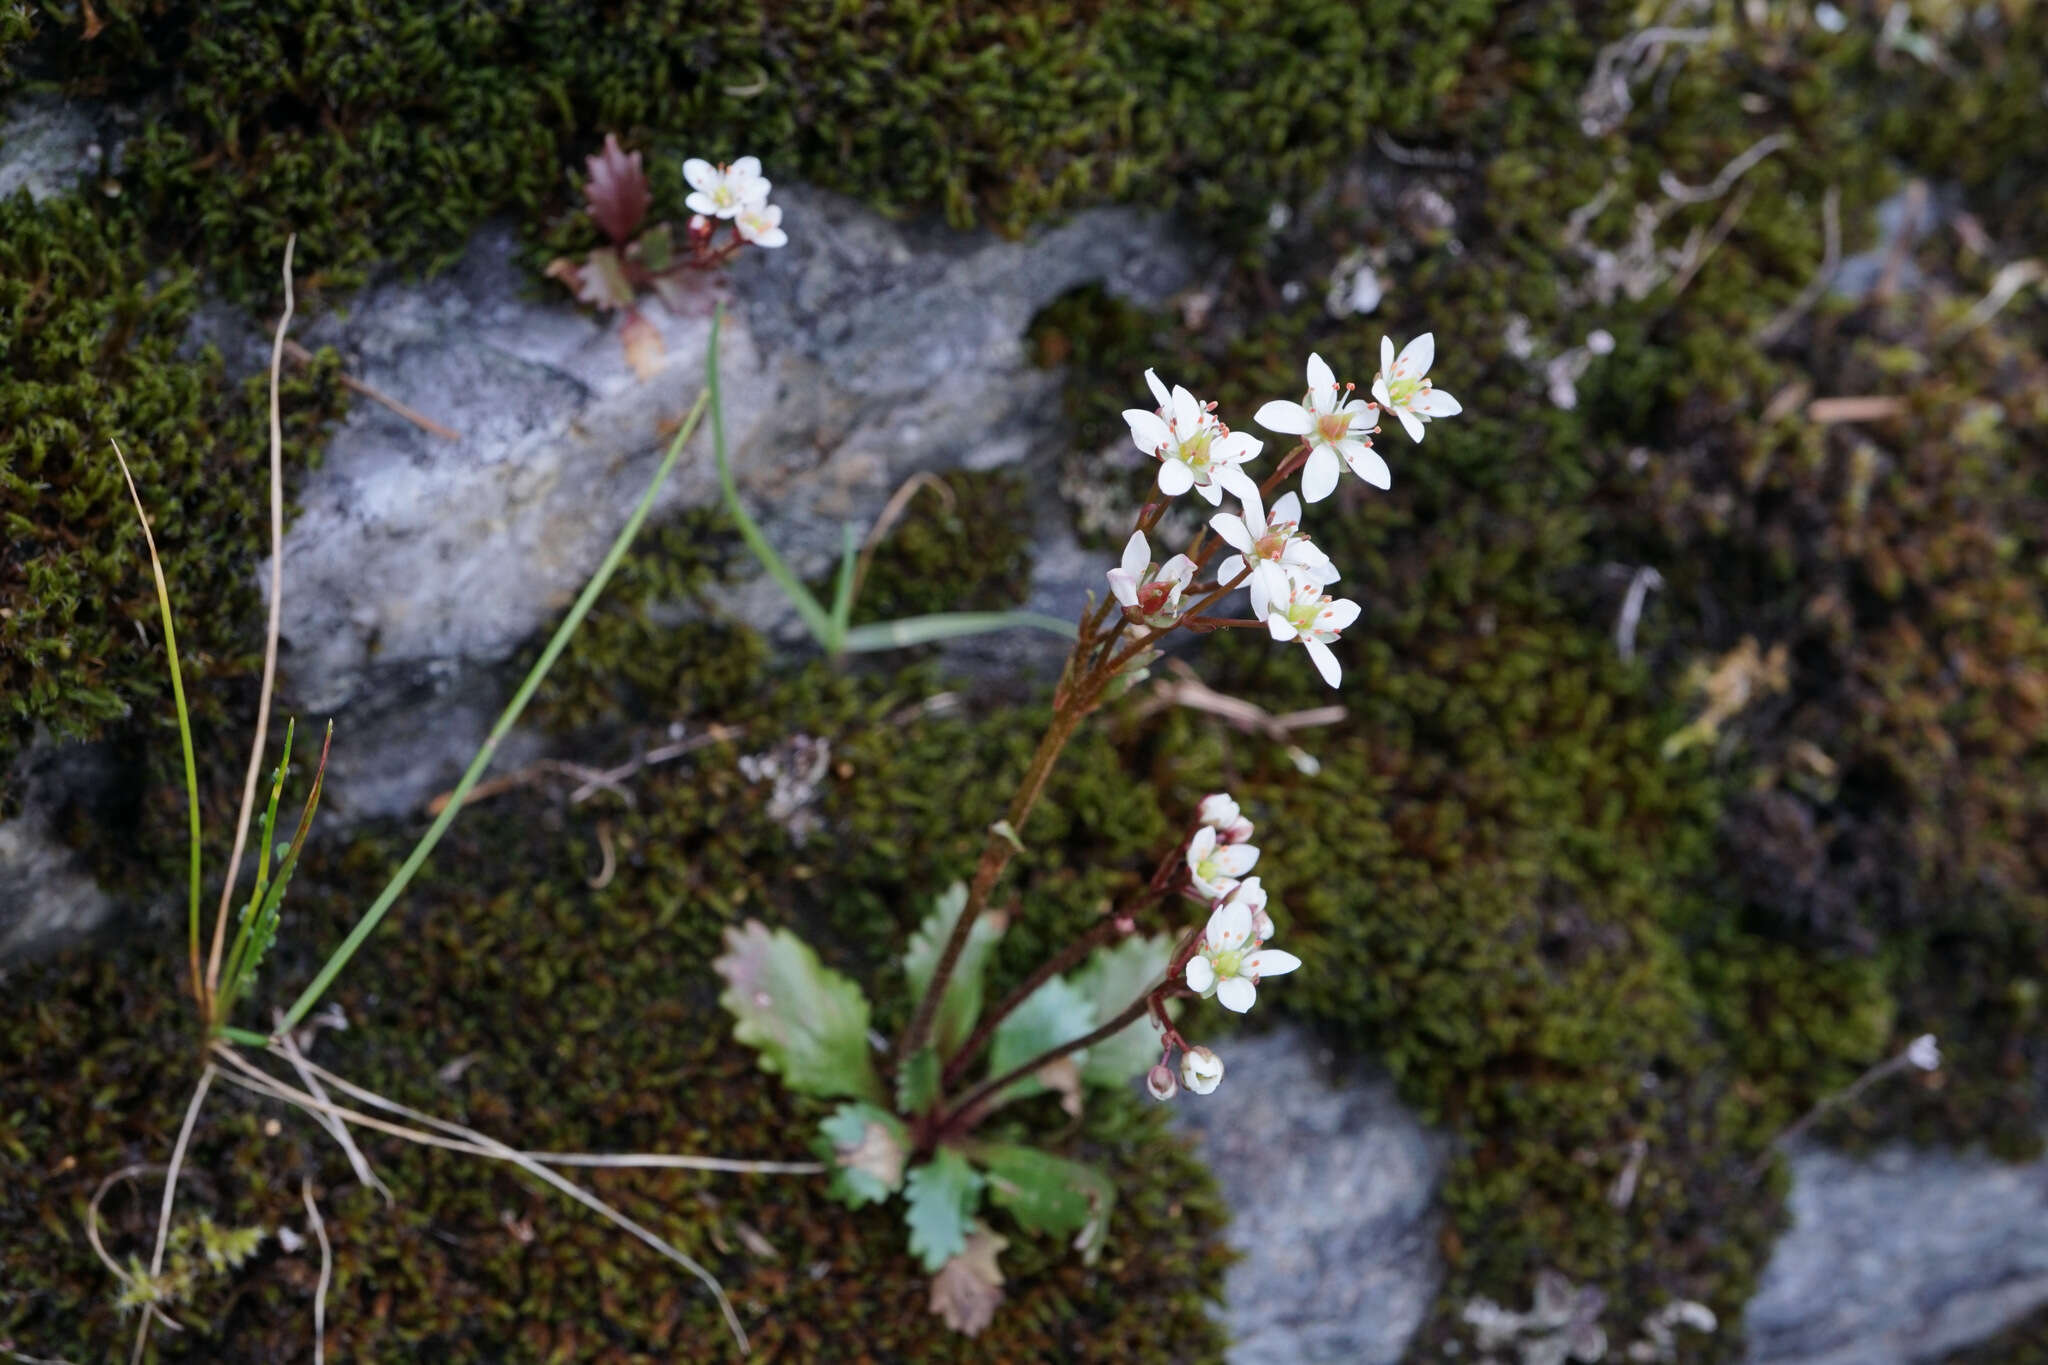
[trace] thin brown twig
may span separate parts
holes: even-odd
[[[212,1009],[219,987],[219,975],[230,906],[236,886],[239,864],[247,843],[263,761],[275,683],[283,595],[282,574],[283,490],[280,374],[285,338],[294,308],[292,265],[296,234],[288,236],[283,261],[284,306],[275,332],[269,372],[270,520],[271,562],[269,611],[255,730],[232,850],[227,865],[209,956],[206,979],[208,1024],[213,1024]]]
[[[343,372],[337,377],[345,387],[383,406],[396,415],[430,433],[451,441],[462,441],[462,434],[432,419],[361,380]],[[284,354],[298,365],[309,365],[314,359],[312,353],[298,343],[287,341]]]
[[[912,498],[925,487],[930,487],[939,494],[949,512],[957,508],[957,498],[950,486],[937,476],[927,471],[920,471],[909,476],[894,492],[871,527],[859,551],[853,578],[853,596],[857,599],[870,567],[874,553],[907,509]]]
[[[314,1318],[315,1334],[314,1357],[315,1365],[324,1365],[324,1317],[326,1297],[332,1276],[332,1250],[323,1219],[313,1195],[310,1177],[302,1177],[302,1198],[308,1214],[309,1223],[321,1248],[321,1267],[314,1299]]]
[[[100,1210],[105,1197],[116,1183],[121,1181],[165,1169],[154,1163],[136,1163],[119,1169],[103,1179],[88,1204],[87,1229],[89,1243],[108,1270],[123,1284],[132,1284],[135,1278],[111,1256],[105,1247],[100,1230]],[[182,1331],[183,1327],[154,1304],[144,1306],[145,1315],[154,1312],[169,1330]]]
[[[592,891],[600,891],[609,886],[614,878],[617,865],[616,854],[609,820],[600,820],[595,830],[602,856],[602,864],[599,872],[593,877],[586,878],[586,884]]]
[[[739,728],[715,723],[700,734],[659,747],[611,769],[601,770],[582,764],[550,758],[541,759],[517,771],[476,783],[467,795],[464,806],[529,785],[548,775],[560,775],[577,779],[582,783],[569,794],[570,805],[581,804],[599,791],[611,790],[630,806],[636,801],[623,781],[643,770],[741,735]],[[427,814],[438,815],[447,807],[453,791],[438,794],[427,804]]]
[[[1177,675],[1173,680],[1162,679],[1149,688],[1144,699],[1132,708],[1133,719],[1142,719],[1176,705],[1212,714],[1246,732],[1259,734],[1278,743],[1288,743],[1296,730],[1340,723],[1349,714],[1346,707],[1335,704],[1276,715],[1249,701],[1216,691],[1201,681],[1184,661],[1175,659],[1167,666]]]

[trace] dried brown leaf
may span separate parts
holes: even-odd
[[[621,338],[627,360],[637,377],[644,382],[662,369],[666,353],[665,345],[658,329],[637,311],[629,311],[622,329]]]
[[[1003,1277],[996,1260],[1009,1241],[976,1221],[969,1233],[964,1250],[950,1259],[933,1277],[929,1309],[955,1331],[972,1337],[988,1326],[1003,1298]]]

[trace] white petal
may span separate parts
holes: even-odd
[[[1245,570],[1246,559],[1242,555],[1233,554],[1220,561],[1217,566],[1217,581],[1221,584],[1231,583]]]
[[[1132,574],[1121,569],[1111,569],[1106,576],[1115,600],[1121,605],[1127,607],[1134,607],[1137,602],[1137,580]]]
[[[1302,472],[1302,495],[1311,503],[1322,501],[1334,490],[1339,480],[1342,467],[1338,458],[1328,447],[1319,446],[1310,454]]]
[[[1283,400],[1273,400],[1264,404],[1254,416],[1254,422],[1270,431],[1283,434],[1303,435],[1314,429],[1314,417],[1299,403]]]
[[[1272,602],[1271,595],[1263,578],[1255,573],[1248,584],[1249,599],[1253,616],[1258,619],[1269,619]]]
[[[1241,810],[1237,802],[1228,793],[1214,793],[1205,797],[1198,805],[1197,815],[1200,823],[1222,830],[1235,822],[1240,816]]]
[[[695,190],[708,191],[714,187],[720,178],[716,168],[705,159],[692,157],[683,162],[683,173],[688,184]]]
[[[1269,901],[1269,894],[1263,888],[1259,876],[1245,878],[1232,893],[1232,898],[1243,903],[1256,914],[1265,909]]]
[[[1241,877],[1257,864],[1261,852],[1256,846],[1248,844],[1233,844],[1217,848],[1208,859],[1209,865],[1224,876],[1235,878]]]
[[[1201,405],[1184,386],[1175,385],[1172,391],[1171,400],[1171,415],[1177,435],[1184,441],[1199,429],[1203,415]]]
[[[1284,951],[1271,949],[1260,949],[1243,959],[1242,970],[1257,979],[1285,974],[1295,970],[1301,965],[1300,958]]]
[[[1291,522],[1298,526],[1302,518],[1302,505],[1299,496],[1290,490],[1275,502],[1268,525]]]
[[[754,239],[754,244],[764,248],[777,248],[787,244],[788,238],[786,231],[779,227],[772,228],[766,233]]]
[[[1163,413],[1170,408],[1171,402],[1169,391],[1157,375],[1154,369],[1148,368],[1145,372],[1145,380],[1156,401],[1156,408]]]
[[[1395,369],[1406,377],[1418,379],[1427,374],[1433,363],[1434,355],[1433,333],[1424,333],[1414,339],[1404,347],[1395,364]]]
[[[1233,513],[1220,513],[1211,518],[1211,526],[1222,540],[1240,552],[1250,553],[1257,540],[1242,518]],[[1224,573],[1219,566],[1219,574],[1224,582],[1231,576]]]
[[[1196,830],[1192,837],[1187,853],[1187,864],[1191,870],[1212,852],[1217,843],[1217,831],[1212,827],[1205,825]]]
[[[1220,491],[1229,491],[1243,503],[1255,505],[1259,497],[1258,486],[1243,469],[1241,465],[1226,465],[1215,473],[1215,485],[1220,489],[1218,497],[1211,500],[1220,504]]]
[[[1213,966],[1207,957],[1198,954],[1188,962],[1185,971],[1185,979],[1189,987],[1199,993],[1205,995],[1215,986],[1215,974]]]
[[[1191,581],[1196,571],[1194,561],[1185,554],[1177,554],[1163,565],[1156,580],[1176,584],[1176,597]]]
[[[1174,446],[1173,434],[1165,422],[1154,413],[1138,409],[1124,410],[1122,414],[1130,429],[1135,444],[1148,455],[1154,455],[1163,447],[1170,449]]]
[[[1341,666],[1328,645],[1318,641],[1310,640],[1305,642],[1306,649],[1312,661],[1327,684],[1333,687],[1339,686],[1341,681]]]
[[[1373,396],[1379,407],[1383,409],[1392,409],[1394,405],[1391,398],[1384,375],[1374,377],[1372,388]]]
[[[1134,532],[1127,542],[1120,559],[1120,567],[1123,572],[1135,579],[1141,577],[1151,562],[1149,545],[1142,530]]]
[[[1177,496],[1194,486],[1194,475],[1190,468],[1177,458],[1169,458],[1161,462],[1158,478],[1158,485],[1161,491],[1168,496]]]
[[[1256,990],[1253,981],[1241,976],[1234,976],[1218,984],[1216,998],[1224,1007],[1240,1014],[1248,1012],[1255,1002]]]
[[[1424,422],[1406,408],[1396,408],[1395,412],[1403,427],[1412,440],[1420,442],[1424,435]]]
[[[1282,603],[1270,602],[1265,619],[1270,633],[1276,641],[1287,642],[1297,638],[1297,633],[1293,626],[1279,609]]]
[[[1213,441],[1211,447],[1211,460],[1216,463],[1239,464],[1257,457],[1262,449],[1263,442],[1248,432],[1235,431]]]
[[[1391,340],[1383,334],[1381,342],[1381,373],[1385,374],[1391,371],[1395,362],[1395,354]]]
[[[711,217],[719,216],[719,204],[708,192],[694,192],[686,197],[686,206],[693,213]]]
[[[1372,448],[1361,443],[1346,442],[1344,453],[1345,462],[1354,473],[1371,485],[1384,490],[1389,489],[1391,484],[1391,471],[1385,460]],[[1404,424],[1411,419],[1404,411],[1401,415]],[[1351,448],[1356,446],[1356,454]]]
[[[1337,599],[1326,605],[1316,618],[1315,625],[1320,630],[1340,632],[1350,627],[1359,617],[1361,610],[1357,602],[1347,599]]]
[[[1433,388],[1418,394],[1412,405],[1416,411],[1431,418],[1455,415],[1462,411],[1462,405],[1445,391]]]
[[[1318,354],[1312,353],[1307,362],[1306,373],[1310,392],[1318,392],[1336,389],[1337,385],[1333,372]]]
[[[1213,480],[1208,483],[1195,485],[1195,492],[1213,506],[1220,506],[1223,496],[1224,488],[1222,484]]]
[[[1261,561],[1254,566],[1254,574],[1251,585],[1254,601],[1254,611],[1264,617],[1267,613],[1259,607],[1261,599],[1268,605],[1278,602],[1284,603],[1289,595],[1289,585],[1287,577],[1283,569],[1269,561]]]
[[[1205,929],[1203,942],[1206,950],[1215,953],[1231,952],[1240,948],[1250,939],[1252,928],[1252,915],[1248,906],[1226,901],[1214,910]]]
[[[738,158],[729,164],[729,172],[736,178],[744,180],[758,180],[762,174],[762,165],[757,157],[749,155]]]

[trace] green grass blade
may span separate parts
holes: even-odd
[[[865,652],[913,646],[940,640],[1017,628],[1037,629],[1073,640],[1078,634],[1075,623],[1045,614],[1023,611],[942,613],[869,624],[848,629],[840,645],[844,652]]]
[[[858,572],[859,541],[855,527],[850,522],[842,525],[843,538],[842,555],[831,614],[832,641],[827,645],[829,651],[836,654],[840,651],[849,626]]]
[[[715,319],[709,347],[712,382],[699,398],[676,435],[637,506],[568,613],[494,725],[444,807],[378,897],[286,1013],[281,1028],[292,1028],[311,1010],[416,875],[459,812],[539,686],[605,588],[648,515],[708,404],[716,415],[715,390],[719,321]]]
[[[324,775],[331,749],[333,726],[329,721],[320,757],[293,839],[280,862],[275,879],[269,879],[260,901],[252,901],[230,952],[216,1019],[223,1021],[231,1017],[233,1005],[240,998],[275,939],[283,897],[311,827],[324,787]],[[287,750],[291,739],[288,725]]]
[[[271,791],[261,826],[258,866],[253,891],[244,918],[261,902],[264,890],[269,880],[270,868],[274,853],[274,842],[277,808],[288,770],[295,731],[295,719],[289,719],[282,756],[273,776]]]
[[[723,426],[716,348],[714,344],[707,360],[707,391],[709,395],[716,465],[725,504],[746,544],[792,604],[821,647],[834,652],[834,633],[832,619],[814,596],[781,559],[744,506],[730,468]]]
[[[205,1004],[200,965],[200,909],[202,877],[202,832],[195,752],[167,583],[148,520],[131,472],[118,445],[110,439],[145,537],[167,649],[175,709],[180,734],[188,807],[189,948],[193,993],[203,1010]]]

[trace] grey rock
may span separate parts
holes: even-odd
[[[729,451],[742,488],[773,542],[803,577],[829,574],[847,521],[864,530],[893,491],[914,472],[1051,461],[1058,448],[1057,376],[1029,364],[1023,337],[1032,316],[1064,291],[1091,281],[1153,303],[1191,277],[1188,255],[1164,223],[1119,210],[1095,211],[1021,241],[890,223],[843,200],[795,187],[780,191],[792,244],[743,257],[726,281],[678,314],[652,302],[642,310],[667,348],[661,369],[643,381],[626,368],[615,326],[538,287],[519,265],[509,231],[485,231],[456,269],[432,281],[383,283],[305,331],[306,343],[338,345],[355,376],[460,433],[460,441],[434,435],[370,402],[359,402],[300,496],[303,510],[286,539],[286,702],[313,715],[374,713],[387,719],[376,749],[337,766],[331,790],[345,810],[403,808],[460,770],[442,720],[444,692],[479,697],[460,680],[500,665],[571,602],[646,484],[672,425],[699,396],[713,303],[726,303],[721,372]],[[1038,517],[1046,543],[1030,605],[1067,617],[1092,575],[1052,499]],[[794,615],[764,573],[731,589],[723,608],[784,638],[801,639]],[[716,478],[707,431],[694,440],[662,496],[658,515],[716,500]],[[1029,654],[1056,665],[1058,649],[1025,636],[967,647],[964,655],[1009,666]],[[238,353],[217,316],[203,326],[208,338]],[[406,739],[409,731],[451,752],[437,760]]]
[[[19,759],[12,774],[0,774],[21,801],[21,814],[0,824],[0,963],[32,951],[41,951],[80,939],[103,925],[113,913],[114,903],[94,882],[77,855],[57,838],[54,827],[61,805],[70,800],[105,800],[115,776],[105,752],[95,745],[54,748],[38,746]]]
[[[0,200],[25,189],[34,201],[40,202],[67,191],[98,168],[100,152],[96,129],[86,107],[52,97],[29,97],[10,104],[0,119]]]
[[[1174,1103],[1183,1127],[1196,1137],[1233,1213],[1231,1240],[1247,1254],[1229,1273],[1225,1319],[1233,1337],[1231,1365],[1397,1365],[1432,1304],[1442,1277],[1435,1196],[1448,1153],[1448,1140],[1427,1130],[1400,1101],[1385,1076],[1351,1069],[1333,1073],[1327,1052],[1302,1030],[1285,1027],[1260,1036],[1232,1038],[1218,1048],[1228,1068],[1223,1086],[1214,1096],[1181,1095]]]
[[[2048,1303],[2048,1159],[2018,1166],[1983,1156],[1896,1146],[1864,1161],[1818,1147],[1801,1147],[1792,1155],[1791,1229],[1780,1238],[1746,1315],[1750,1365],[1912,1365],[1989,1337]]]

